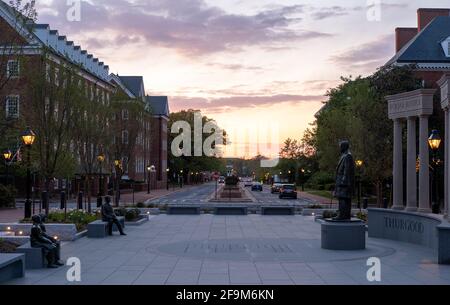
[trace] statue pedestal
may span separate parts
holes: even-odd
[[[366,247],[366,232],[365,223],[358,219],[354,219],[346,221],[334,221],[330,219],[321,221],[321,245],[323,249],[334,250],[364,250]]]

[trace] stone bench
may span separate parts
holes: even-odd
[[[291,206],[265,206],[261,207],[261,215],[295,215],[295,207]]]
[[[248,213],[248,208],[245,206],[216,206],[214,209],[215,216],[216,215],[247,215]]]
[[[96,221],[89,223],[87,227],[87,236],[90,238],[105,238],[108,234],[107,230],[108,232],[107,225],[108,223],[101,220],[96,220]],[[121,224],[124,229],[125,226],[125,218],[122,216],[118,216],[117,218]],[[113,232],[117,232],[118,230],[117,226],[113,223]]]
[[[12,254],[0,253],[0,283],[18,278],[24,277],[25,273],[25,254]]]
[[[200,206],[168,206],[167,210],[167,214],[170,215],[199,215],[200,213]]]
[[[21,246],[16,249],[16,253],[21,253],[25,255],[25,268],[28,269],[40,269],[45,268],[46,264],[46,259],[45,257],[43,248],[32,248],[29,242]]]

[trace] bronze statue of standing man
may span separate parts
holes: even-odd
[[[339,203],[339,209],[338,216],[332,219],[338,221],[345,221],[351,219],[352,198],[354,190],[355,172],[355,164],[352,155],[349,150],[349,141],[342,141],[339,143],[341,155],[339,163],[337,167],[336,174],[336,182],[334,196],[338,199]]]

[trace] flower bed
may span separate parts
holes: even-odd
[[[64,211],[58,210],[51,210],[47,218],[46,224],[75,224],[77,232],[81,232],[86,230],[88,224],[100,218],[99,213],[94,214],[81,210],[69,210],[66,215]],[[20,222],[23,223],[31,223],[31,219],[25,219]]]

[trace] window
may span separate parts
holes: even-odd
[[[129,144],[129,134],[127,130],[123,130],[125,131],[122,131],[122,144],[127,145]]]
[[[122,112],[122,119],[124,120],[128,120],[129,118],[129,113],[127,109],[123,109]]]
[[[60,85],[59,78],[59,69],[57,68],[55,68],[55,85],[58,86]]]
[[[448,37],[448,38],[442,41],[441,44],[446,57],[450,57],[450,37]]]
[[[10,78],[18,78],[20,73],[20,70],[19,61],[15,60],[9,60],[7,64],[7,77]]]
[[[18,118],[19,116],[19,96],[17,95],[15,96],[7,96],[6,99],[6,117],[9,118]]]

